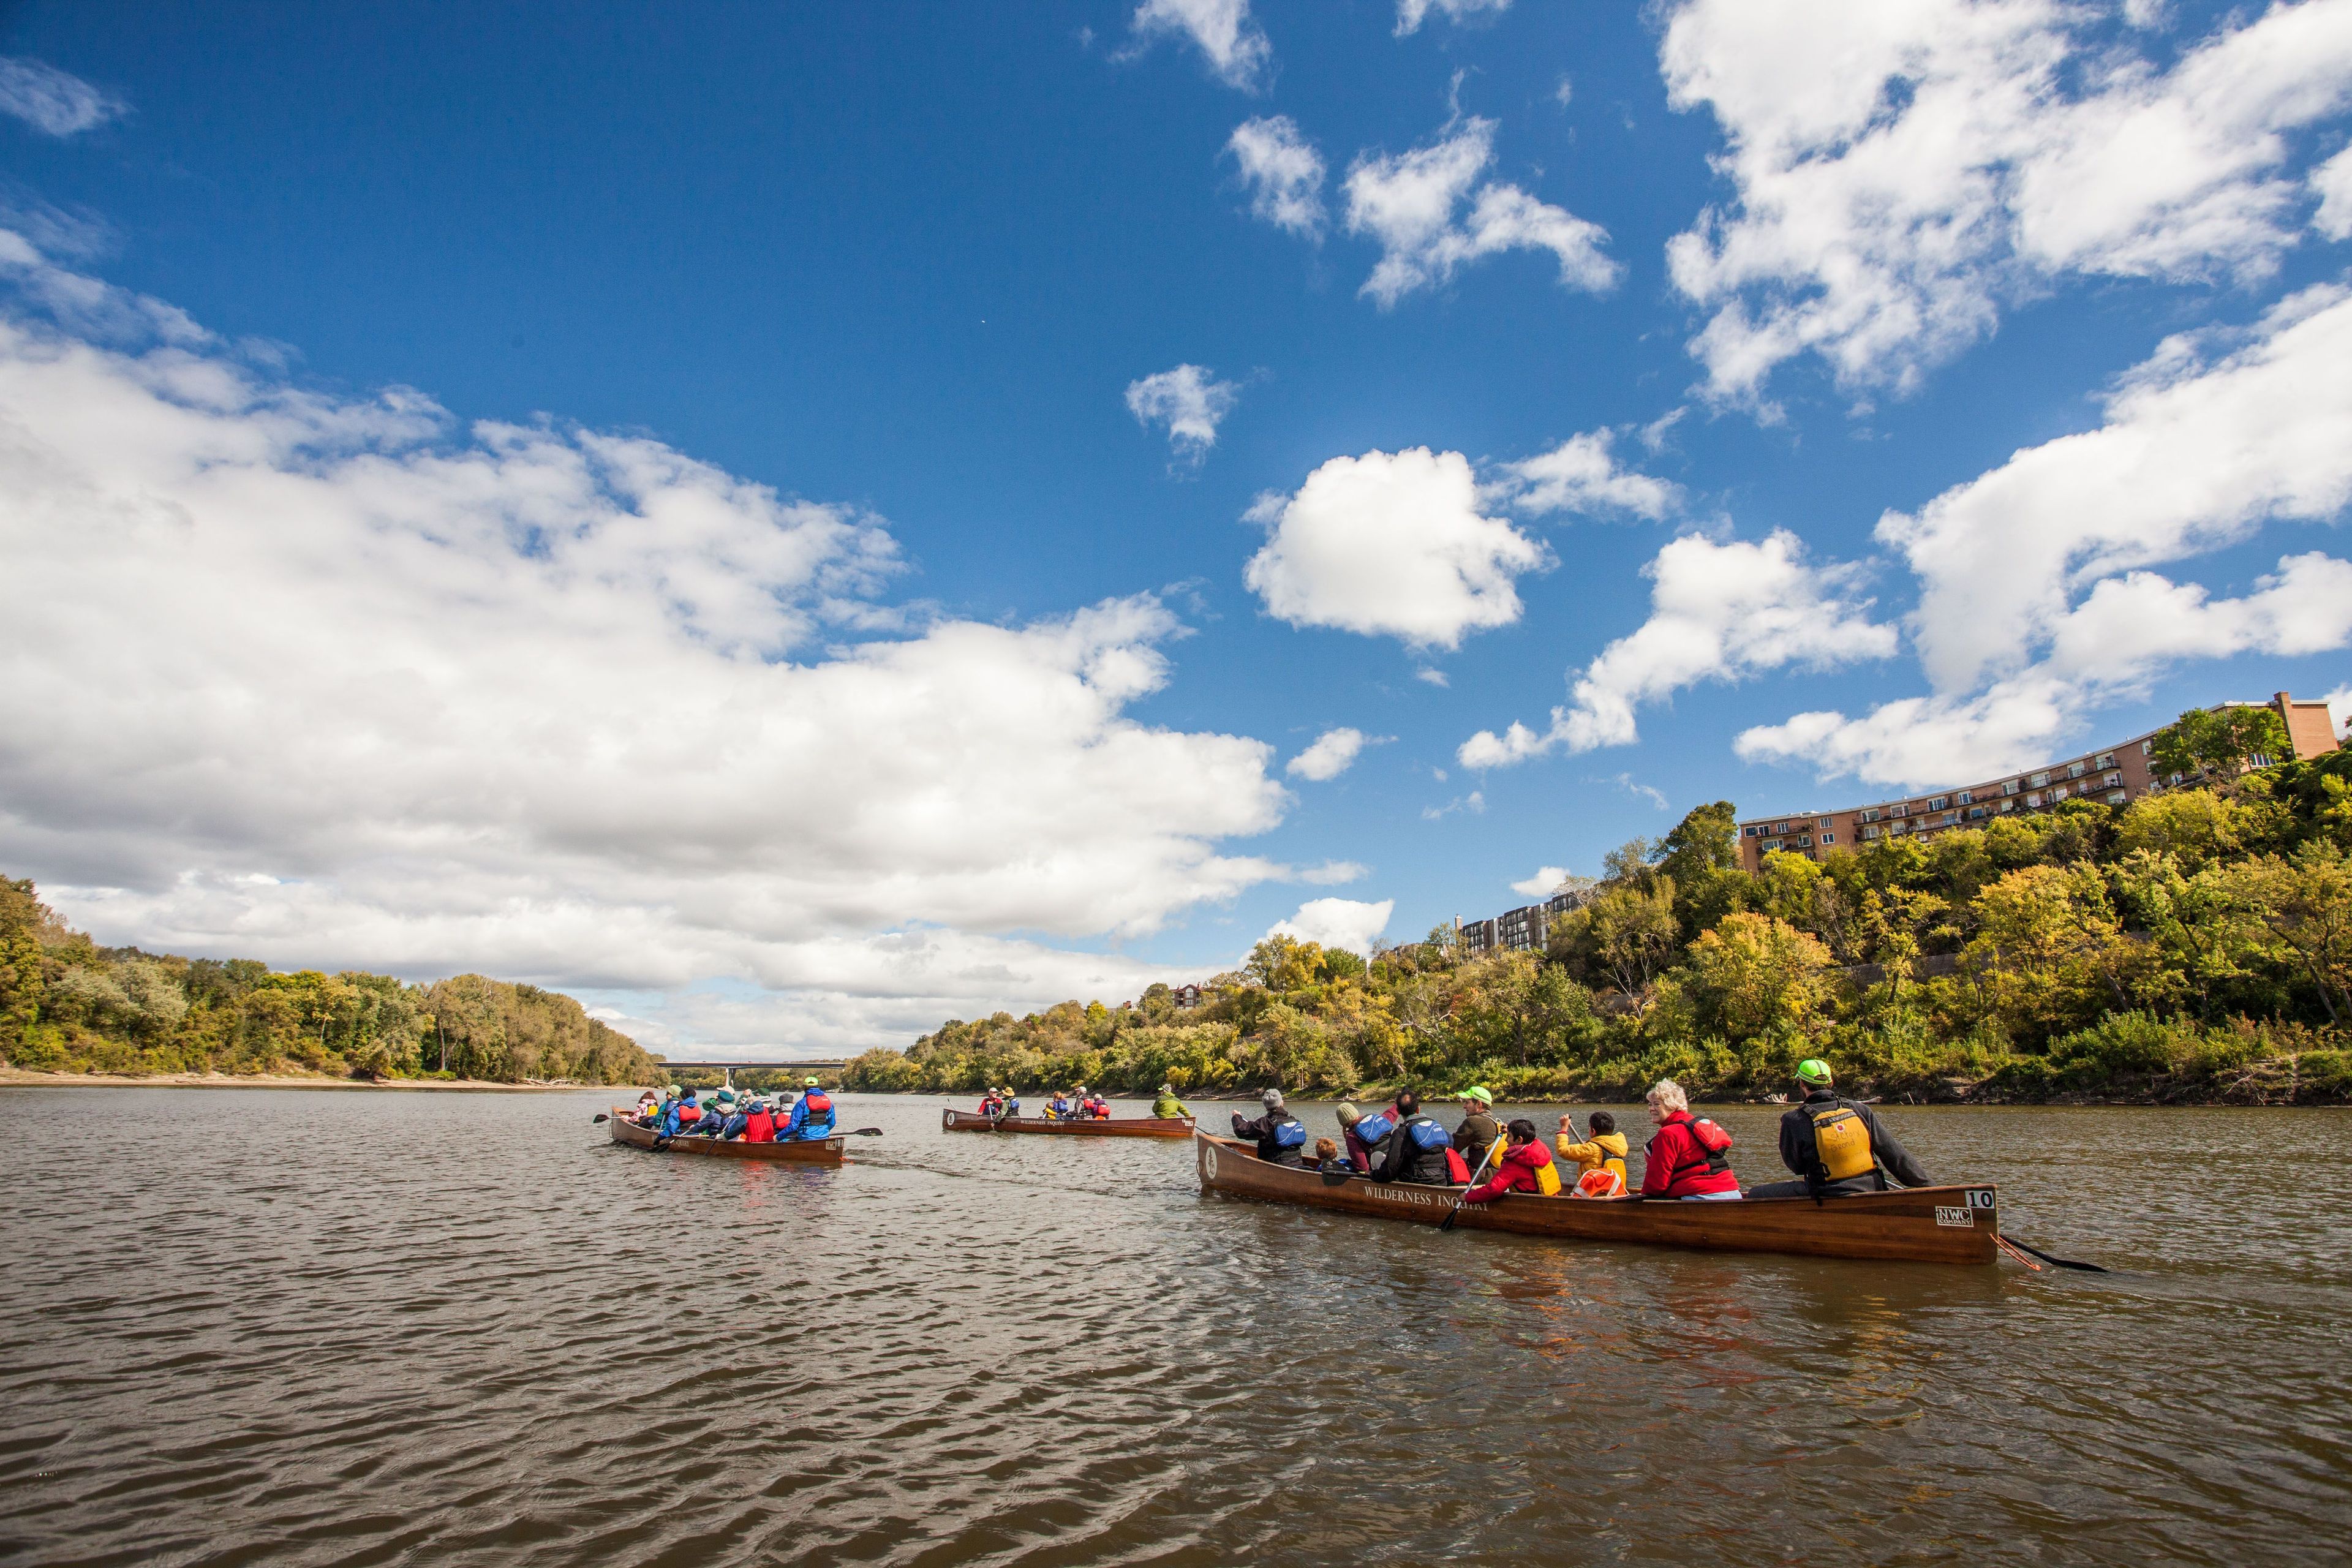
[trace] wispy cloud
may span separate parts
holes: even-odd
[[[1143,0],[1133,14],[1132,28],[1139,43],[1155,36],[1172,35],[1186,37],[1198,47],[1213,74],[1229,86],[1253,92],[1262,89],[1272,71],[1273,55],[1269,40],[1251,12],[1249,0]]]
[[[1238,401],[1240,388],[1237,383],[1218,381],[1205,366],[1183,363],[1130,383],[1125,393],[1126,406],[1147,429],[1156,423],[1166,429],[1177,459],[1196,469],[1214,443],[1217,428]]]
[[[1286,772],[1312,781],[1328,781],[1345,772],[1367,746],[1381,743],[1386,737],[1370,737],[1355,728],[1336,728],[1324,732],[1287,764]]]
[[[47,135],[64,139],[90,130],[127,112],[128,106],[121,99],[42,61],[23,57],[0,57],[0,110]]]
[[[1288,116],[1277,115],[1245,121],[1233,132],[1226,145],[1251,195],[1251,211],[1255,216],[1312,240],[1319,240],[1327,219],[1321,194],[1327,172],[1321,155]]]

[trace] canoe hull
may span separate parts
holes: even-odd
[[[1513,1194],[1491,1205],[1462,1206],[1456,1228],[1495,1230],[1573,1240],[1956,1264],[1990,1264],[1996,1260],[1999,1221],[1996,1187],[1981,1185],[1909,1189],[1815,1202],[1810,1199],[1717,1202],[1596,1200]],[[1458,1188],[1386,1183],[1262,1163],[1248,1144],[1197,1134],[1196,1161],[1203,1192],[1435,1225],[1452,1209]]]
[[[615,1109],[608,1123],[612,1142],[638,1148],[722,1159],[837,1166],[845,1163],[845,1137],[836,1136],[826,1139],[765,1143],[721,1141],[714,1138],[678,1136],[660,1144],[655,1132],[625,1121],[625,1112]]]
[[[1150,1118],[1057,1121],[1025,1117],[992,1118],[950,1109],[943,1110],[943,1131],[990,1131],[1072,1136],[1181,1139],[1193,1135],[1194,1122],[1185,1118]]]

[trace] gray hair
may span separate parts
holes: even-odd
[[[1267,1089],[1262,1092],[1261,1100],[1268,1110],[1283,1108],[1285,1103],[1282,1092],[1276,1089]]]
[[[1687,1111],[1689,1108],[1687,1096],[1684,1089],[1672,1079],[1662,1079],[1647,1091],[1645,1098],[1648,1104],[1664,1112]]]

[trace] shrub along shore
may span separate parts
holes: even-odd
[[[628,1037],[594,1019],[571,996],[470,973],[421,986],[366,972],[274,973],[259,962],[197,960],[97,945],[37,900],[32,882],[0,878],[0,1066],[7,1082],[68,1081],[49,1075],[95,1075],[179,1083],[369,1080],[389,1085],[645,1084],[661,1081],[659,1064]]]
[[[1755,877],[1739,868],[1731,803],[1699,807],[1660,841],[1626,844],[1552,926],[1544,952],[1468,952],[1452,929],[1365,955],[1276,936],[1259,942],[1242,969],[1206,981],[1201,1005],[1182,1010],[1161,984],[1131,1004],[1068,1001],[1027,1016],[950,1021],[904,1051],[877,1048],[849,1063],[845,1088],[966,1094],[1000,1083],[1034,1090],[1082,1082],[1113,1093],[1147,1094],[1163,1081],[1204,1097],[1275,1085],[1293,1092],[1350,1096],[1408,1084],[1426,1091],[1483,1084],[1507,1100],[1627,1101],[1666,1076],[1702,1098],[1741,1100],[1786,1090],[1797,1060],[1827,1057],[1847,1091],[1921,1102],[2343,1103],[2352,1100],[2352,751],[2254,770],[2247,764],[2265,735],[2200,749],[2170,731],[2165,765],[2203,779],[2118,807],[2088,801],[1805,857],[1774,852]]]

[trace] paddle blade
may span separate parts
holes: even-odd
[[[877,1127],[869,1127],[852,1131],[844,1135],[852,1136],[877,1136],[882,1135],[882,1130]]]
[[[2072,1270],[2105,1273],[2111,1271],[2101,1266],[2057,1258],[2012,1237],[2004,1237],[2003,1239],[2053,1266]]]
[[[592,1125],[605,1123],[609,1119],[609,1113],[597,1113],[592,1119]]]

